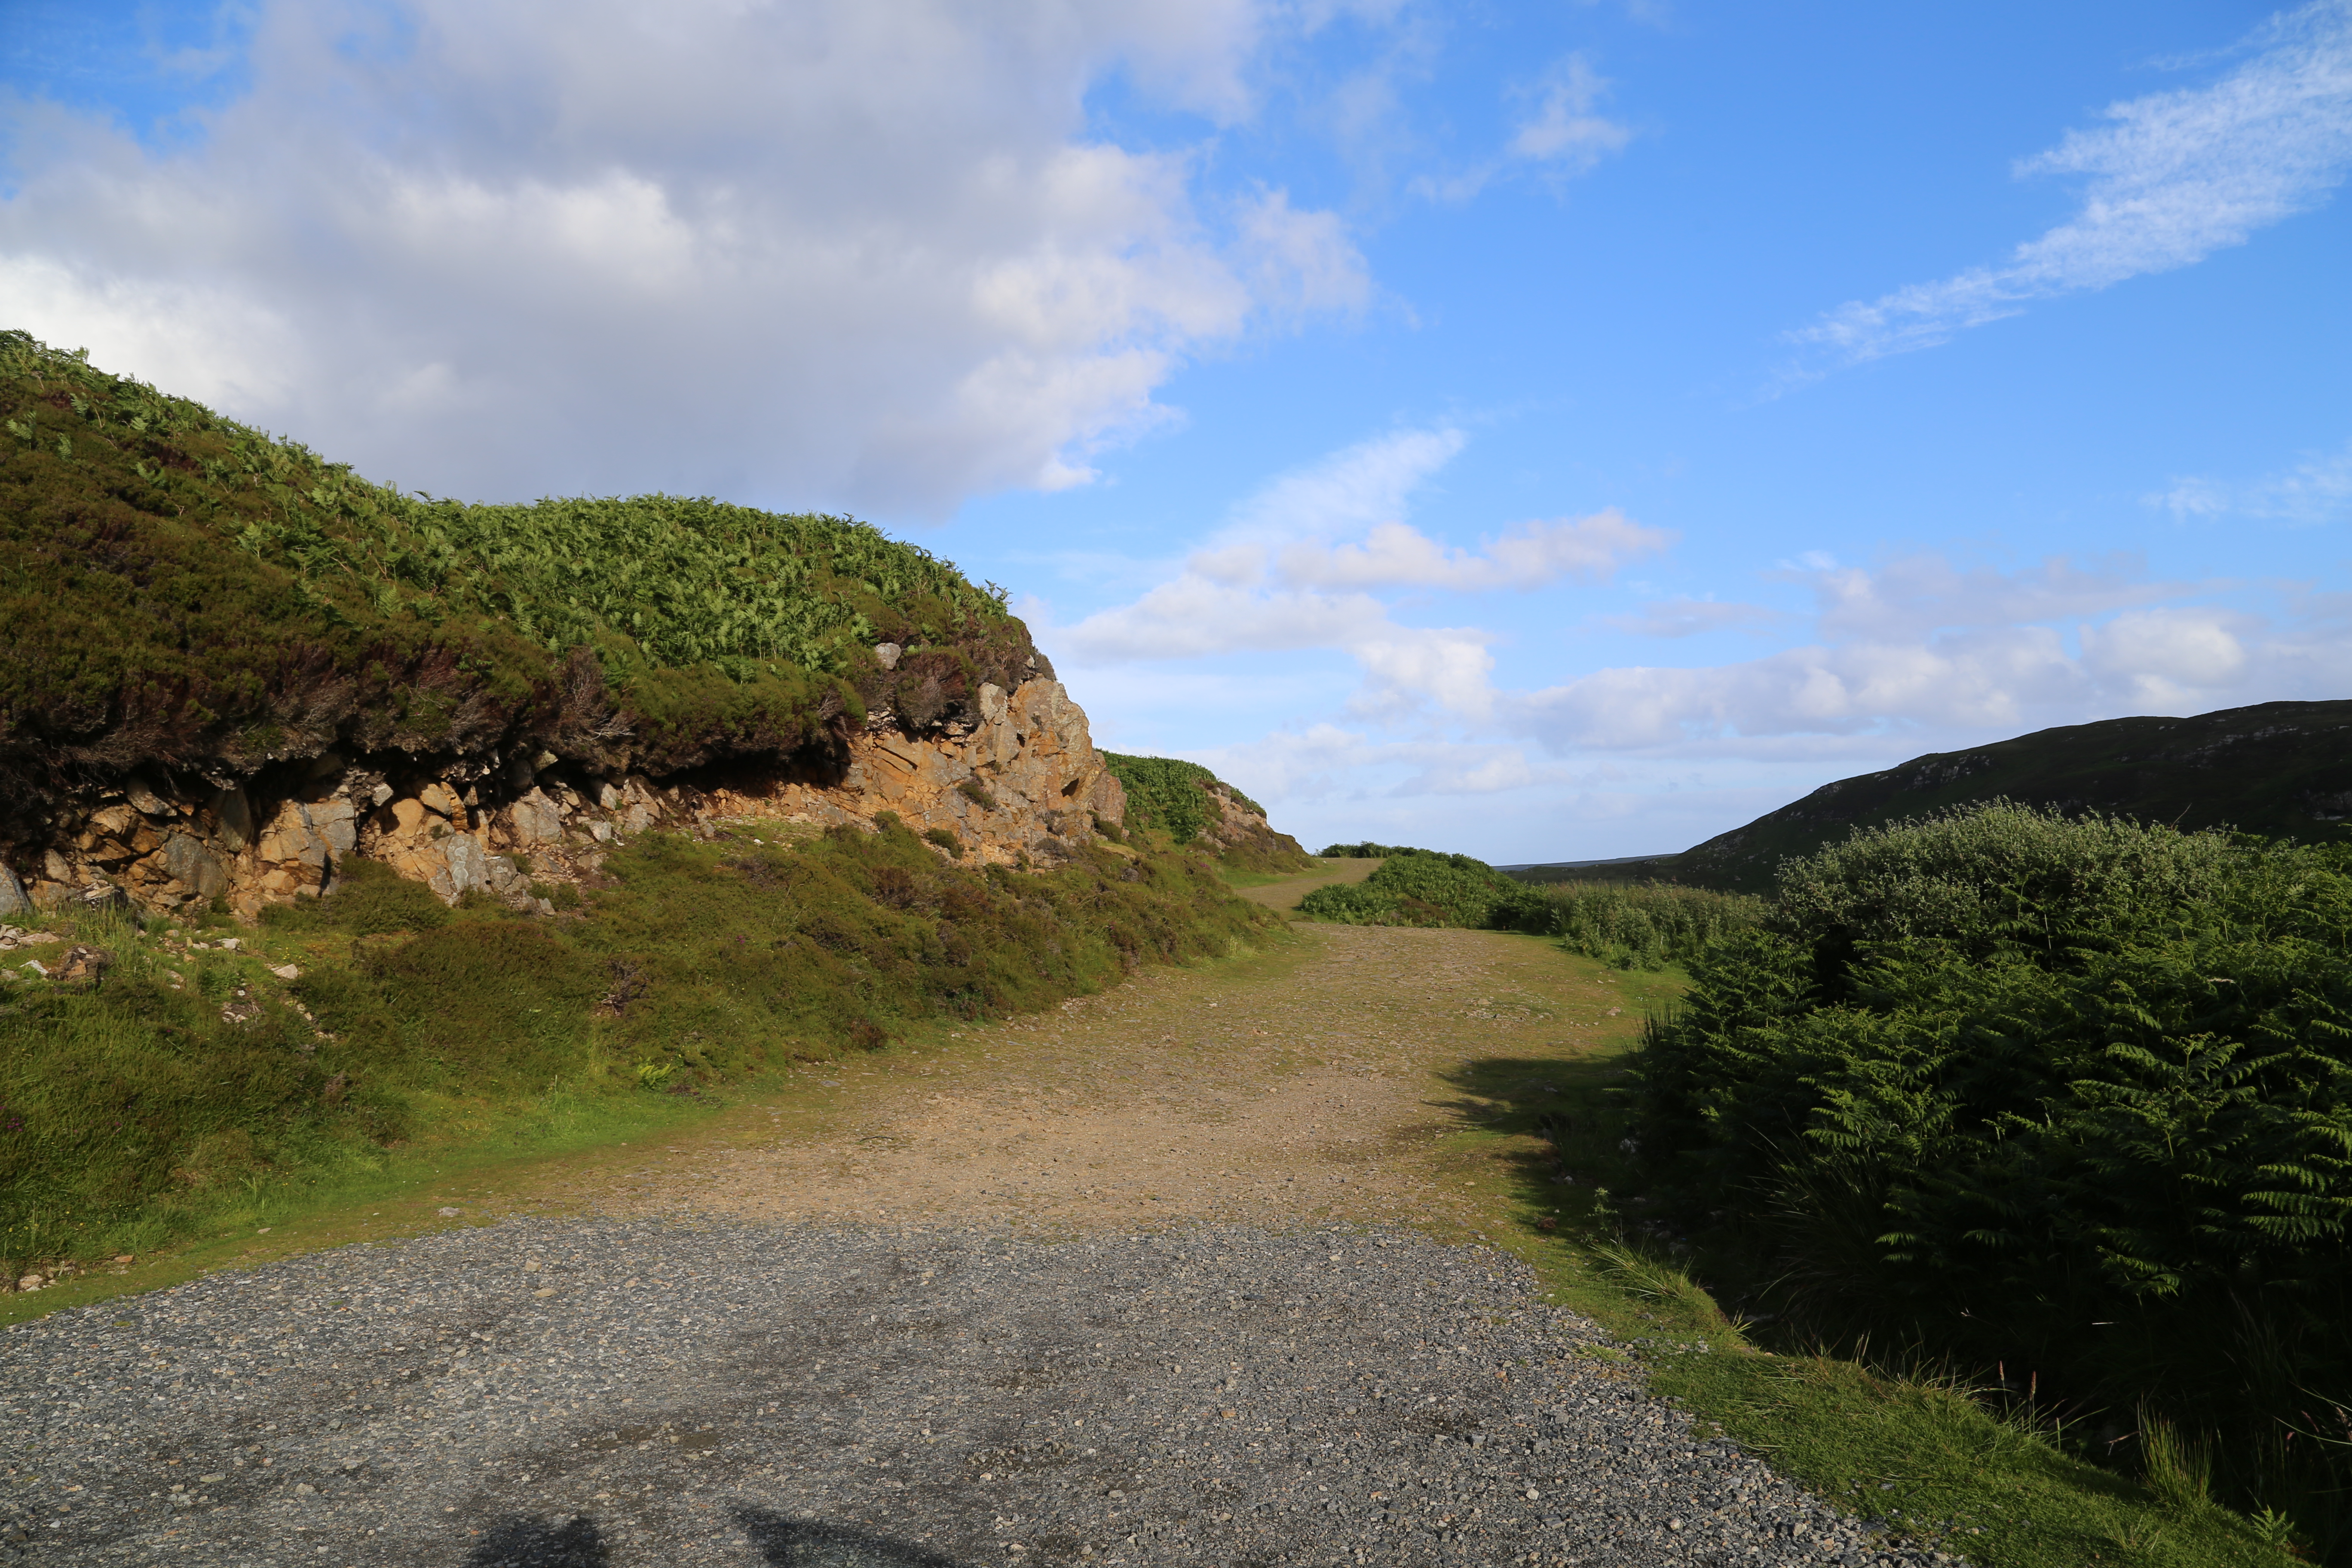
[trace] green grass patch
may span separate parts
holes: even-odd
[[[0,990],[0,1259],[104,1258],[203,1233],[289,1184],[373,1181],[400,1150],[522,1137],[593,1136],[612,1100],[719,1094],[782,1063],[880,1048],[929,1023],[1029,1013],[1114,982],[1141,964],[1219,957],[1259,938],[1278,918],[1234,897],[1200,857],[1090,851],[1070,867],[1038,876],[953,864],[899,825],[783,843],[789,832],[752,823],[710,840],[653,834],[614,851],[578,916],[524,920],[478,900],[448,910],[362,861],[345,886],[317,905],[282,909],[237,952],[184,944],[221,931],[90,921],[75,933],[114,955],[102,982],[79,988],[18,980]]]

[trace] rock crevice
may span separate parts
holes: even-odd
[[[839,757],[736,767],[657,780],[638,773],[606,777],[542,751],[502,759],[419,760],[404,756],[319,757],[301,777],[185,791],[138,777],[100,796],[83,820],[18,866],[0,865],[0,914],[123,901],[154,913],[223,902],[240,917],[329,889],[348,858],[375,859],[452,902],[478,889],[519,908],[546,908],[551,884],[593,879],[613,843],[656,827],[695,832],[729,818],[766,817],[816,826],[873,829],[886,813],[959,858],[1025,868],[1056,865],[1125,820],[1125,794],[1093,746],[1086,715],[1057,680],[1039,677],[1012,690],[983,684],[974,710],[909,735],[890,712],[877,712]]]

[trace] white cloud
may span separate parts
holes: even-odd
[[[1465,444],[1459,430],[1406,430],[1356,445],[1274,479],[1235,507],[1231,521],[1175,575],[1127,604],[1102,610],[1066,628],[1041,631],[1062,656],[1086,665],[1205,658],[1236,653],[1325,648],[1344,651],[1363,677],[1349,712],[1392,721],[1433,706],[1454,720],[1483,723],[1494,711],[1492,634],[1475,626],[1425,627],[1400,624],[1376,588],[1473,592],[1538,589],[1562,581],[1604,582],[1624,559],[1666,549],[1674,535],[1641,525],[1612,508],[1582,518],[1520,523],[1469,550],[1449,546],[1384,513],[1404,505]]]
[[[1672,542],[1672,533],[1634,524],[1613,508],[1581,519],[1523,522],[1485,544],[1483,552],[1445,546],[1400,521],[1375,525],[1362,543],[1297,543],[1282,551],[1276,571],[1284,581],[1294,585],[1344,586],[1407,586],[1475,592],[1509,588],[1526,591],[1545,587],[1565,577],[1585,582],[1605,581],[1627,557],[1663,551]]]
[[[1512,88],[1509,96],[1518,101],[1523,110],[1514,117],[1511,133],[1497,155],[1448,175],[1424,175],[1413,181],[1412,188],[1425,198],[1449,203],[1467,202],[1498,178],[1516,172],[1532,172],[1554,183],[1588,173],[1630,143],[1635,134],[1630,127],[1597,112],[1611,86],[1580,53],[1571,53],[1557,61],[1532,82]]]
[[[1528,592],[1567,578],[1583,582],[1605,581],[1626,558],[1668,548],[1675,535],[1634,523],[1613,508],[1584,518],[1520,523],[1475,552],[1445,546],[1400,521],[1374,525],[1362,542],[1297,542],[1280,552],[1275,573],[1292,586],[1356,587],[1402,586],[1475,592],[1511,588]]]
[[[212,115],[199,144],[160,153],[95,120],[21,100],[5,108],[15,192],[0,203],[0,316],[108,366],[200,395],[399,480],[485,497],[663,486],[814,504],[940,512],[979,490],[1085,482],[1089,453],[1160,422],[1155,392],[1192,353],[1318,313],[1360,311],[1371,284],[1342,221],[1263,189],[1237,202],[1204,198],[1191,151],[1135,152],[1088,138],[1085,94],[1115,69],[1164,103],[1227,122],[1250,111],[1246,71],[1276,12],[1255,0],[1020,0],[979,11],[930,0],[819,0],[786,7],[693,0],[652,11],[620,0],[471,5],[457,0],[264,0],[253,27],[250,92]]]
[[[2018,163],[2017,173],[2086,175],[2082,208],[2073,219],[2017,247],[2007,261],[1841,307],[1791,337],[1822,356],[1809,369],[1790,373],[1796,382],[1832,369],[1941,343],[1965,329],[2021,312],[2028,302],[2194,264],[2218,249],[2244,243],[2253,232],[2323,204],[2352,165],[2352,0],[2318,0],[2272,20],[2251,42],[2260,52],[2212,86],[2150,95],[2110,106],[2104,128],[2071,131],[2058,147]]]
[[[1277,540],[1339,533],[1391,520],[1404,510],[1411,498],[1466,446],[1467,437],[1459,429],[1441,426],[1428,429],[1406,429],[1359,443],[1276,478],[1239,503],[1217,537],[1227,542]]]
[[[2119,553],[2087,564],[2064,557],[2050,557],[2029,568],[2008,573],[1986,567],[1964,570],[1932,551],[1895,560],[1874,571],[1824,564],[1807,574],[1816,596],[1820,632],[1833,637],[1901,638],[1960,627],[1999,627],[2088,617],[2223,584],[2187,584],[2147,581],[2139,557]]]
[[[1633,614],[1601,617],[1602,626],[1635,635],[1674,638],[1732,629],[1760,633],[1790,618],[1782,612],[1758,605],[1685,597],[1647,601]]]
[[[2126,561],[2081,564],[2053,559],[2016,572],[1960,571],[1933,553],[1895,561],[1874,572],[1835,567],[1816,575],[1816,640],[1748,661],[1689,668],[1633,667],[1601,669],[1535,692],[1498,692],[1491,704],[1497,720],[1566,751],[1769,756],[1814,738],[1876,736],[1900,750],[1906,736],[2000,733],[2134,712],[2196,712],[2242,701],[2336,695],[2352,674],[2352,639],[2326,605],[2310,605],[2288,626],[2203,602],[2237,584],[2139,581]],[[1914,740],[1904,754],[1932,747]]]
[[[2168,608],[2120,616],[2103,626],[2085,627],[2082,634],[2084,666],[2138,708],[2158,711],[2200,703],[2212,694],[2231,690],[2245,674],[2252,658],[2238,632],[2254,627],[2249,617],[2205,608]]]
[[[2143,497],[2144,503],[2172,511],[2177,520],[2205,519],[2232,514],[2312,525],[2352,520],[2352,442],[2339,451],[2311,458],[2290,469],[2238,487],[2196,476],[2172,479],[2164,490]]]
[[[1533,111],[1517,122],[1507,150],[1511,156],[1570,174],[1587,173],[1609,154],[1622,150],[1633,137],[1630,128],[1594,112],[1609,87],[1581,55],[1570,54],[1548,71],[1533,93]]]

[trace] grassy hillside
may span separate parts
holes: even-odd
[[[1130,856],[1099,846],[1049,874],[965,868],[891,820],[876,835],[844,827],[817,837],[785,824],[740,823],[711,839],[650,834],[614,850],[576,915],[524,919],[478,897],[449,910],[423,887],[363,861],[323,900],[270,910],[260,931],[88,915],[71,934],[111,957],[103,977],[77,985],[0,973],[0,1256],[26,1260],[140,1252],[207,1225],[269,1184],[300,1184],[378,1161],[387,1146],[497,1138],[555,1093],[582,1100],[711,1091],[796,1058],[818,1059],[883,1046],[922,1020],[1003,1017],[1097,989],[1142,963],[1219,956],[1279,922],[1231,894],[1215,870],[1192,855]]]
[[[2184,719],[2140,717],[2047,730],[1962,752],[1928,754],[1885,771],[1832,783],[1790,805],[1656,864],[1659,874],[1704,886],[1766,892],[1781,860],[1811,853],[1854,830],[1999,798],[2071,813],[2091,810],[2194,830],[2214,827],[2323,844],[2352,841],[2352,700],[2268,703]]]
[[[877,707],[915,728],[931,723],[991,681],[1009,689],[1047,668],[995,587],[971,584],[949,563],[846,518],[778,515],[703,500],[658,496],[485,507],[415,496],[356,477],[347,468],[7,331],[0,332],[0,794],[15,817],[60,789],[138,769],[237,778],[339,749],[465,757],[543,748],[606,771],[670,772],[724,759],[824,751]],[[886,641],[907,650],[887,671],[872,649]]]
[[[1129,832],[1177,847],[1199,842],[1212,847],[1221,863],[1233,870],[1262,874],[1302,870],[1311,860],[1295,838],[1271,829],[1263,807],[1203,766],[1177,759],[1105,752],[1102,759],[1126,792]]]

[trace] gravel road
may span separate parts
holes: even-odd
[[[1610,1354],[1592,1325],[1542,1305],[1525,1269],[1498,1252],[1360,1227],[1210,1227],[1045,1241],[992,1230],[525,1220],[299,1258],[54,1315],[0,1334],[0,1562],[464,1565],[782,1564],[883,1568],[992,1564],[1739,1564],[1949,1562],[1884,1547],[1727,1444],[1706,1442]]]

